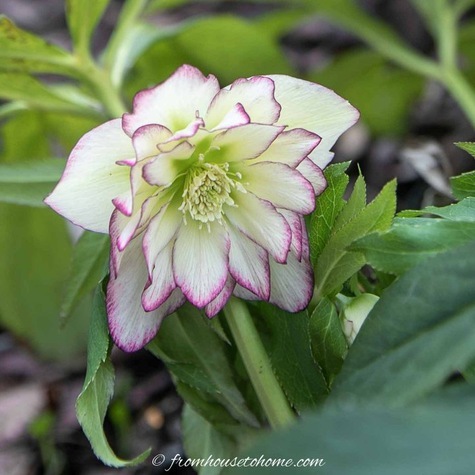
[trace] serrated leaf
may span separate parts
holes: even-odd
[[[329,387],[332,385],[334,378],[339,372],[341,368],[348,349],[347,343],[336,308],[330,300],[326,299],[322,299],[317,306],[310,317],[309,328],[311,340],[311,344],[314,357],[321,368]]]
[[[73,250],[73,255],[70,276],[64,298],[62,304],[60,318],[67,319],[78,302],[86,295],[94,289],[107,273],[107,266],[109,254],[109,235],[103,234],[93,233],[86,231],[82,235]]]
[[[89,440],[96,456],[107,465],[115,467],[133,466],[143,462],[149,455],[150,449],[133,459],[129,460],[118,458],[111,448],[107,440],[103,429],[103,425],[107,409],[114,392],[114,369],[109,357],[111,346],[107,325],[107,318],[103,290],[98,286],[94,299],[88,345],[88,358],[87,371],[83,388],[76,402],[76,414],[85,434]]]
[[[349,181],[349,177],[344,173],[349,166],[349,162],[331,165],[324,170],[327,183],[327,189],[317,199],[316,208],[311,216],[309,230],[309,236],[311,259],[312,264],[315,265],[316,260],[326,243],[330,234],[336,218],[345,203],[343,196]]]
[[[475,223],[453,222],[437,219],[420,219],[406,219],[402,222],[396,222],[391,230],[381,235],[375,234],[363,238],[352,245],[350,249],[356,251],[364,253],[367,261],[378,270],[396,275],[400,275],[418,263],[428,258],[475,239]]]
[[[457,176],[450,178],[450,181],[454,197],[460,200],[467,197],[471,197],[475,196],[475,171],[470,171]]]
[[[475,221],[475,197],[469,197],[457,203],[447,206],[443,207],[439,207],[431,206],[427,207],[422,211],[433,214],[449,220],[460,221],[467,221],[471,222]]]
[[[335,221],[333,228],[336,230],[344,226],[365,208],[366,204],[366,184],[362,175],[359,175],[356,181],[350,197],[347,202],[342,208]]]
[[[264,321],[270,334],[269,339],[264,340],[271,362],[274,371],[288,399],[295,408],[300,411],[317,406],[328,395],[328,388],[321,369],[313,358],[311,347],[309,324],[309,316],[306,311],[294,314],[288,313],[272,305],[265,303],[259,303],[260,319]]]
[[[369,403],[381,403],[400,406],[416,401],[445,382],[455,370],[464,370],[475,357],[475,297],[473,290],[475,286],[475,242],[466,245],[427,260],[412,268],[385,291],[367,318],[349,351],[341,372],[336,379],[330,398],[336,401],[345,400],[350,394],[352,401],[359,400]]]
[[[455,145],[463,150],[464,150],[474,157],[475,159],[475,142],[459,142],[455,143]]]
[[[90,43],[92,35],[104,12],[108,5],[110,0],[66,0],[66,15],[71,36],[73,40],[74,47],[78,52],[85,53],[89,51]]]
[[[257,419],[247,406],[243,397],[233,378],[233,371],[227,356],[228,346],[207,324],[198,310],[186,304],[179,312],[166,318],[163,323],[157,336],[147,347],[151,352],[164,361],[177,379],[192,387],[198,388],[208,393],[218,402],[223,405],[236,420],[255,427],[259,425]]]
[[[0,202],[39,207],[45,206],[43,202],[44,198],[51,192],[60,177],[65,165],[65,161],[61,159],[51,159],[42,161],[11,163],[13,164],[0,164]]]
[[[343,284],[349,278],[365,264],[365,260],[363,254],[346,250],[354,241],[366,235],[387,229],[391,223],[396,209],[395,180],[387,184],[373,201],[343,227],[333,232],[328,240],[327,244],[318,258],[315,268],[316,296],[320,298],[336,292]]]
[[[37,36],[19,28],[9,19],[5,15],[0,15],[0,70],[5,70],[23,72],[48,73],[54,73],[71,75],[75,75],[74,66],[74,58],[65,50],[49,43]]]

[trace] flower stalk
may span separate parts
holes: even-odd
[[[245,302],[233,297],[228,302],[224,309],[225,316],[249,376],[271,426],[276,429],[287,426],[294,420],[295,416],[282,389],[275,376],[269,359]]]

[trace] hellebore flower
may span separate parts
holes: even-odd
[[[63,177],[45,202],[66,218],[88,230],[111,234],[110,278],[107,294],[107,308],[110,332],[116,344],[126,351],[137,351],[154,337],[163,319],[187,300],[211,317],[218,313],[233,293],[241,298],[267,300],[290,312],[300,311],[308,305],[313,293],[313,274],[309,261],[308,239],[303,217],[314,210],[316,197],[326,186],[322,170],[332,159],[331,148],[340,134],[357,121],[358,112],[346,101],[325,87],[287,76],[259,76],[238,80],[222,90],[213,75],[206,77],[194,67],[184,65],[162,84],[140,92],[134,97],[133,112],[99,126],[82,137],[71,153]]]

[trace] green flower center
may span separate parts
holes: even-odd
[[[185,223],[187,214],[194,220],[204,223],[208,223],[216,221],[222,224],[223,210],[223,206],[226,204],[230,206],[236,206],[231,196],[232,189],[237,189],[245,192],[241,184],[232,177],[241,178],[240,173],[229,173],[229,163],[220,164],[206,163],[201,155],[199,162],[189,170],[185,178],[184,189],[182,196],[183,200],[179,209],[184,213]]]

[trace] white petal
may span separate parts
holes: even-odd
[[[230,128],[243,125],[250,123],[250,118],[241,103],[236,103],[229,111],[218,124],[211,130],[213,131]]]
[[[319,135],[323,139],[311,157],[316,164],[322,168],[327,164],[321,163],[319,159],[327,160],[328,156],[323,153],[328,152],[341,134],[355,123],[359,117],[359,112],[345,100],[326,87],[303,80],[281,75],[270,75],[275,84],[275,95],[276,99],[282,107],[281,113],[277,124],[285,125],[291,128],[304,128]]]
[[[225,285],[228,273],[229,238],[224,227],[215,221],[210,227],[210,232],[205,225],[200,229],[198,224],[191,219],[187,225],[182,225],[178,232],[173,254],[173,266],[175,281],[189,301],[194,305],[201,308],[205,306],[217,297]]]
[[[221,291],[215,299],[211,301],[208,305],[205,306],[205,310],[206,316],[210,318],[216,315],[224,306],[227,302],[229,298],[232,294],[235,286],[235,281],[229,274],[225,285]]]
[[[270,260],[271,278],[271,289],[270,302],[287,311],[292,312],[297,312],[306,308],[311,300],[313,293],[313,272],[308,258],[302,258],[300,262],[292,251],[289,255],[286,264],[279,264]]]
[[[282,132],[264,152],[252,162],[255,163],[265,161],[284,163],[294,168],[314,150],[322,139],[317,135],[304,129],[293,129]]]
[[[242,181],[246,183],[245,188],[253,193],[260,198],[271,202],[275,207],[288,209],[303,214],[310,214],[315,208],[315,192],[310,182],[298,171],[282,163],[261,162],[247,167],[242,167],[241,170],[243,177]]]
[[[151,311],[156,309],[166,301],[176,286],[173,274],[172,260],[173,242],[170,242],[158,255],[155,259],[152,273],[150,285],[146,287],[142,295],[142,302],[143,308],[147,311]]]
[[[232,294],[236,296],[237,297],[245,300],[256,301],[261,299],[256,295],[251,292],[247,289],[243,287],[238,284],[237,283]]]
[[[161,84],[153,88],[139,92],[134,99],[133,112],[129,114],[124,114],[123,119],[124,130],[131,136],[139,127],[149,124],[159,124],[165,126],[174,132],[181,131],[197,119],[197,113],[202,116],[207,110],[214,97],[219,91],[219,83],[213,75],[206,77],[197,69],[187,64],[179,68],[171,77]]]
[[[260,297],[263,300],[268,300],[270,293],[270,274],[268,253],[239,231],[235,229],[230,225],[228,231],[230,236],[231,242],[229,257],[229,270],[231,274],[238,283]]]
[[[322,169],[315,164],[310,158],[306,158],[298,165],[296,169],[312,184],[316,196],[320,195],[327,187],[327,183],[324,175]]]
[[[216,127],[237,103],[241,103],[253,123],[272,124],[278,119],[280,111],[280,106],[274,98],[274,85],[273,81],[266,77],[258,76],[247,79],[239,79],[219,92],[213,100],[205,117],[206,126],[209,128]]]
[[[153,124],[151,125],[145,125],[136,130],[132,138],[133,143],[136,154],[137,161],[150,157],[156,156],[159,152],[158,145],[167,141],[173,134],[169,129],[161,125]]]
[[[167,205],[162,207],[158,213],[151,220],[144,234],[143,241],[143,248],[145,257],[150,274],[151,273],[157,257],[167,245],[175,236],[183,220],[183,214],[171,205]]]
[[[130,186],[129,179],[130,167],[119,165],[115,162],[133,159],[135,155],[130,138],[122,131],[120,118],[105,123],[94,129],[82,137],[71,153],[61,179],[51,194],[46,198],[45,202],[60,214],[75,224],[92,231],[107,233],[111,215],[114,209],[113,198],[127,191]]]
[[[289,224],[292,233],[291,252],[293,252],[298,260],[300,261],[302,257],[303,231],[304,233],[306,228],[302,228],[302,220],[304,225],[306,225],[302,217],[298,213],[284,209],[278,209],[278,212],[283,215],[286,220]]]
[[[143,173],[143,177],[149,184],[160,186],[170,186],[180,172],[181,173],[186,167],[185,161],[192,155],[194,148],[189,142],[182,142],[168,152],[161,153],[155,158],[150,161],[144,166]]]
[[[213,141],[212,146],[220,149],[215,152],[210,160],[219,161],[219,160],[229,162],[246,160],[255,158],[262,154],[271,144],[282,131],[283,127],[276,127],[271,125],[253,124],[249,124],[232,128],[217,135]]]
[[[116,279],[110,279],[107,292],[107,309],[110,333],[117,346],[125,351],[131,352],[139,349],[146,345],[156,334],[163,318],[177,308],[169,305],[163,306],[152,312],[145,312],[141,303],[141,295],[148,278],[148,274],[142,252],[140,240],[134,240],[126,249],[122,258]]]
[[[236,193],[233,198],[238,207],[227,206],[225,212],[227,217],[233,225],[267,251],[277,262],[285,262],[290,248],[291,240],[291,231],[287,222],[283,216],[277,212],[275,208],[271,203],[261,200],[251,193]]]

